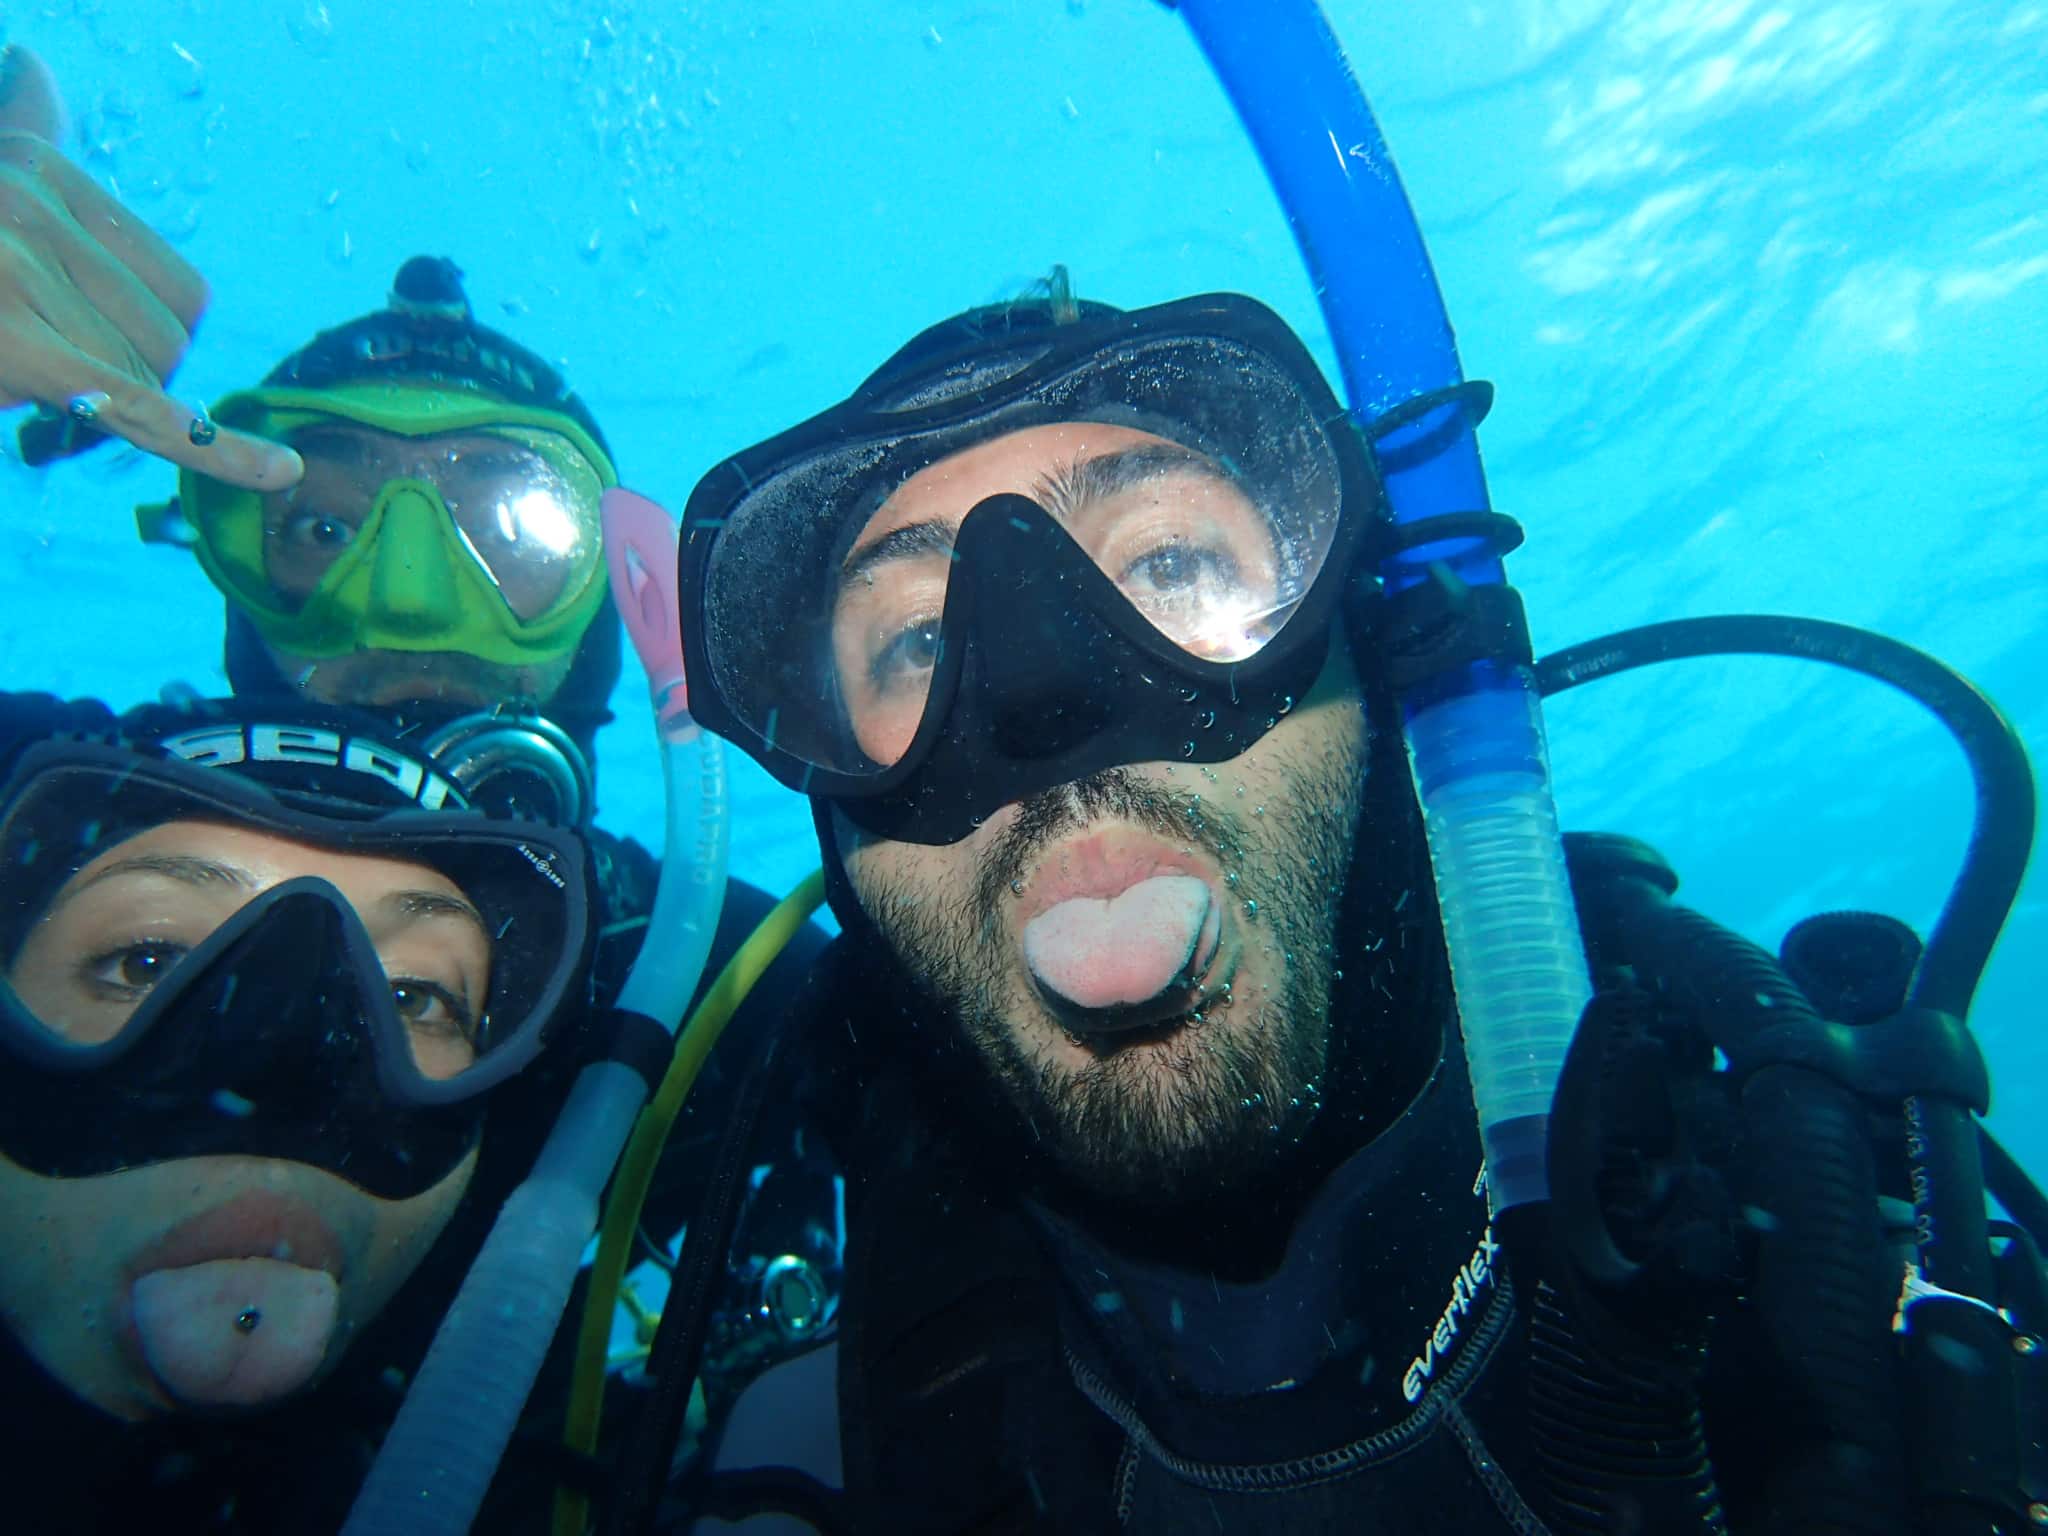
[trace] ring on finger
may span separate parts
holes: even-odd
[[[97,390],[89,390],[74,395],[67,400],[66,411],[72,420],[81,424],[91,425],[97,419],[103,409],[112,402],[108,392]]]
[[[188,424],[187,438],[193,446],[206,447],[217,439],[218,429],[202,402],[193,406],[194,414]]]

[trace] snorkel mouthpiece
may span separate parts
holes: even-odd
[[[653,501],[623,488],[606,489],[602,499],[602,541],[615,605],[647,677],[658,728],[664,740],[679,739],[696,728],[689,717],[677,585],[677,528],[667,513]]]

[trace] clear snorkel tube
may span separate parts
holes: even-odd
[[[1410,679],[1400,691],[1411,762],[1425,816],[1495,1213],[1547,1198],[1545,1151],[1552,1095],[1590,986],[1550,788],[1540,707],[1515,600],[1504,582],[1502,520],[1491,519],[1474,431],[1484,395],[1463,384],[1451,328],[1415,218],[1369,108],[1315,0],[1176,0],[1258,149],[1303,251],[1337,350],[1352,413],[1372,441],[1397,528],[1380,573],[1393,604],[1436,590],[1521,643],[1480,649]]]
[[[726,885],[729,813],[722,744],[687,715],[675,580],[677,529],[662,509],[630,492],[610,490],[604,494],[604,536],[613,597],[649,677],[664,758],[667,822],[661,879],[642,950],[613,1011],[619,1027],[613,1052],[582,1069],[529,1178],[510,1196],[436,1337],[344,1526],[345,1536],[459,1536],[470,1528],[514,1429],[565,1307],[597,1220],[598,1200],[667,1053],[709,955]]]

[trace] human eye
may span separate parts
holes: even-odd
[[[444,985],[419,977],[392,977],[390,983],[394,1006],[402,1022],[413,1032],[435,1034],[472,1041],[476,1030],[475,1015],[467,1002]]]
[[[1200,593],[1204,590],[1234,589],[1238,583],[1238,563],[1227,550],[1206,548],[1180,539],[1154,546],[1128,562],[1117,578],[1120,586],[1138,601],[1144,597],[1169,598]]]
[[[149,993],[189,952],[188,946],[165,940],[142,940],[111,945],[85,958],[79,969],[88,989],[104,1001],[136,1002]]]
[[[265,535],[278,556],[321,564],[329,563],[354,541],[367,510],[365,504],[330,485],[318,488],[301,485],[278,504],[273,504],[265,520]]]
[[[343,516],[312,509],[294,511],[284,519],[279,531],[284,540],[307,553],[335,555],[352,543],[358,530],[357,525]]]
[[[935,666],[941,649],[940,620],[936,614],[909,621],[884,638],[874,649],[868,667],[870,681],[879,692],[904,685],[914,679],[920,682]]]

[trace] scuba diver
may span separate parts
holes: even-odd
[[[441,765],[361,711],[232,700],[113,714],[97,703],[0,695],[0,1097],[0,1216],[8,1257],[0,1272],[10,1518],[22,1530],[309,1531],[336,1528],[486,1222],[534,1158],[586,1028],[594,905],[583,841],[573,826],[482,815]]]
[[[203,277],[52,146],[62,109],[41,62],[17,46],[0,55],[0,204],[16,212],[17,276],[0,291],[0,402],[39,400],[44,408],[21,427],[23,459],[40,464],[119,436],[181,465],[176,499],[138,515],[145,540],[188,547],[225,600],[224,664],[233,691],[250,699],[317,699],[376,710],[407,743],[443,758],[458,776],[488,774],[501,808],[554,816],[583,827],[601,905],[595,965],[600,1000],[616,998],[645,937],[660,870],[639,843],[588,824],[595,805],[595,742],[621,669],[620,625],[608,602],[599,500],[618,480],[600,425],[554,367],[515,340],[476,322],[454,262],[418,256],[397,272],[386,307],[323,332],[214,408],[180,405],[160,390],[183,356],[207,298]],[[665,1177],[685,1204],[696,1179],[691,1160],[709,1154],[727,1057],[713,1060],[670,1149]],[[795,1177],[809,1210],[759,1218],[757,1269],[830,1211],[829,1176],[816,1169]],[[707,980],[774,905],[768,894],[736,878],[727,883]],[[774,1016],[767,996],[794,983],[824,942],[815,924],[797,934],[748,1013]]]
[[[694,714],[812,800],[831,902],[843,928],[792,1027],[788,1083],[847,1168],[849,1245],[836,1341],[765,1375],[742,1395],[704,1473],[667,1486],[674,1424],[635,1431],[600,1530],[713,1529],[757,1515],[831,1531],[1868,1531],[2025,1529],[1980,1518],[2040,1498],[2042,1449],[2015,1410],[2048,1293],[2032,1238],[2002,1223],[1977,1243],[1996,1295],[1929,1281],[1912,1263],[1930,1105],[1983,1107],[1983,1066],[1957,1022],[1907,1005],[1920,940],[1887,918],[1837,913],[1795,929],[1779,962],[1672,901],[1678,878],[1650,848],[1613,835],[1567,839],[1595,990],[1555,1100],[1548,1205],[1493,1212],[1444,930],[1396,695],[1415,627],[1371,572],[1393,535],[1378,456],[1285,323],[1248,297],[1212,294],[1130,311],[1074,298],[1059,271],[1043,296],[967,311],[916,335],[841,404],[709,471],[684,515],[680,605]],[[1962,721],[1983,702],[1931,663],[1889,672]],[[688,1371],[697,1356],[658,1337],[650,1372]],[[1446,621],[1478,605],[1441,583]]]

